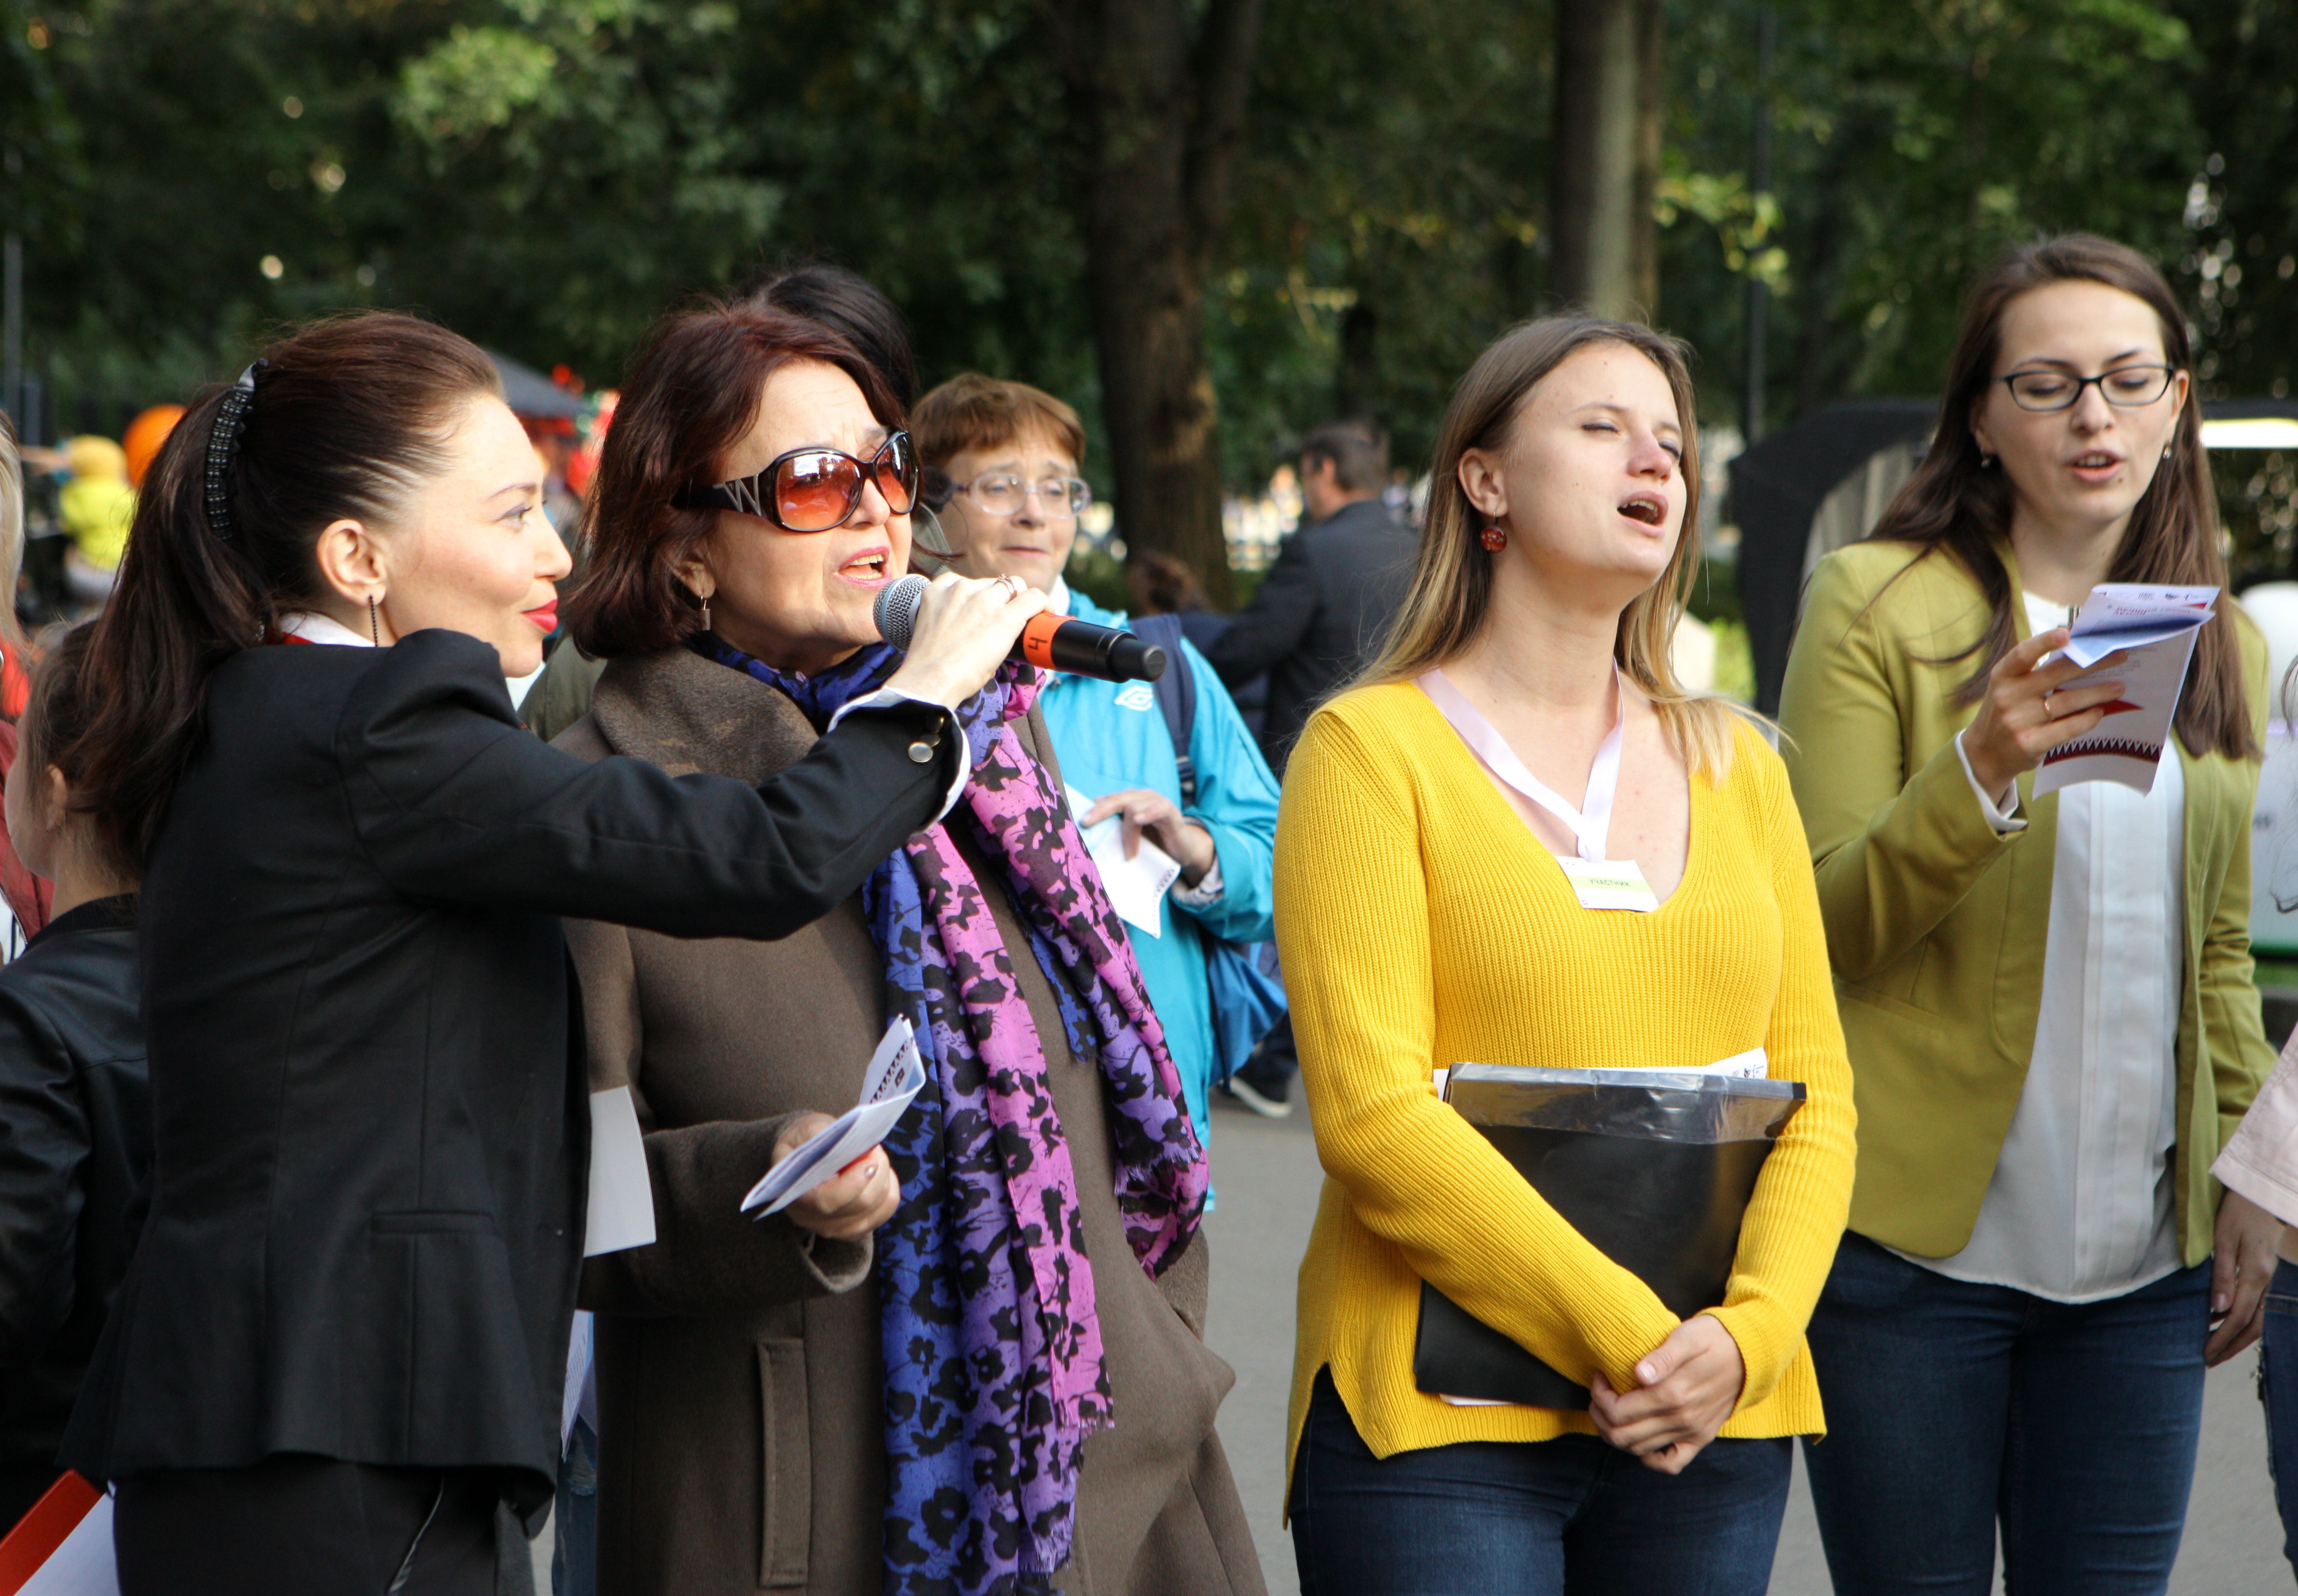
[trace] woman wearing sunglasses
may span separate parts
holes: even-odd
[[[2211,473],[2191,396],[2186,325],[2157,269],[2120,244],[2075,235],[2013,251],[1974,290],[1951,361],[1934,445],[1869,541],[1828,555],[1813,573],[1781,699],[1782,747],[1808,832],[1857,1094],[1860,1166],[1848,1227],[1808,1334],[1830,1429],[1807,1452],[1815,1506],[1837,1590],[1986,1595],[1999,1534],[2010,1590],[2159,1593],[2170,1581],[2195,1460],[2205,1372],[2256,1340],[2280,1225],[2211,1180],[2209,1169],[2269,1066],[2248,946],[2251,815],[2266,713],[2264,641],[2227,597]],[[2050,750],[2100,725],[2120,684],[2069,688],[2079,667],[2060,658],[2071,608],[2103,581],[2219,587],[2219,608],[2199,639],[2149,793],[2095,781],[2036,798],[2031,776]]]
[[[1206,1278],[1195,1227],[1206,1176],[1171,1058],[1123,933],[1065,812],[1029,666],[1011,666],[961,711],[972,765],[963,797],[820,922],[780,942],[682,941],[605,923],[569,928],[583,988],[594,1089],[629,1085],[639,1103],[659,1220],[657,1243],[591,1261],[583,1302],[598,1313],[599,1588],[603,1596],[746,1596],[762,1587],[849,1595],[1037,1590],[1059,1569],[1079,1592],[1260,1592],[1261,1575],[1212,1422],[1230,1373],[1199,1341]],[[714,307],[672,320],[632,367],[591,502],[591,566],[568,606],[573,636],[608,664],[589,715],[558,740],[571,752],[761,780],[804,757],[846,705],[866,699],[900,659],[877,638],[874,597],[910,564],[916,458],[882,376],[821,330],[772,311]],[[914,1024],[929,1083],[887,1142],[896,1176],[833,1229],[771,1236],[736,1211],[759,1166],[724,1150],[778,1135],[795,1114],[851,1105],[892,1015]]]
[[[192,409],[156,460],[87,669],[94,720],[77,746],[77,795],[111,853],[143,872],[139,922],[156,1155],[148,1215],[75,1415],[65,1460],[94,1479],[117,1481],[116,1541],[122,1592],[487,1593],[529,1569],[525,1536],[552,1494],[569,1327],[583,1250],[591,1096],[574,1038],[561,914],[614,919],[665,937],[786,937],[849,896],[875,864],[952,801],[965,741],[953,712],[990,676],[1037,601],[952,578],[928,601],[938,631],[805,757],[743,782],[622,759],[585,765],[521,730],[504,684],[536,666],[567,555],[539,510],[541,471],[487,357],[455,334],[406,317],[366,314],[301,331]],[[891,1184],[873,1165],[793,1220],[740,1225],[751,1266],[798,1273],[813,1234],[843,1234]],[[786,1143],[734,1127],[696,1156],[763,1175]]]

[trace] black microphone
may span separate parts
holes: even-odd
[[[1102,626],[1046,611],[1031,617],[1008,656],[1046,669],[1115,681],[1160,679],[1167,668],[1168,654],[1128,630]],[[918,610],[930,583],[925,577],[913,574],[899,578],[881,589],[874,603],[874,619],[882,637],[896,649],[908,649]]]

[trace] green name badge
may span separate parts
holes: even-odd
[[[1582,906],[1591,910],[1614,910],[1647,913],[1657,911],[1659,904],[1635,861],[1593,861],[1558,856],[1558,863],[1571,883]]]

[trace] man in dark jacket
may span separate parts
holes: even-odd
[[[1388,476],[1387,439],[1368,423],[1338,422],[1320,427],[1303,441],[1299,467],[1303,496],[1302,525],[1285,541],[1248,608],[1203,651],[1232,690],[1267,673],[1266,707],[1259,734],[1269,765],[1281,777],[1290,748],[1315,708],[1376,656],[1410,580],[1417,538],[1387,509],[1380,496]],[[1289,1015],[1271,1031],[1254,1057],[1230,1075],[1226,1090],[1254,1112],[1276,1119],[1290,1114],[1289,1081],[1297,1066]]]
[[[1417,541],[1380,500],[1388,473],[1386,438],[1365,423],[1342,422],[1321,426],[1303,442],[1300,467],[1304,502],[1302,525],[1286,539],[1251,603],[1204,652],[1232,690],[1266,673],[1269,678],[1261,744],[1272,769],[1281,776],[1288,750],[1316,707],[1376,653],[1410,577]]]
[[[136,902],[128,882],[96,853],[87,817],[70,812],[62,775],[45,751],[79,721],[69,682],[87,629],[68,638],[40,674],[22,725],[22,753],[7,781],[5,819],[25,864],[54,883],[54,917],[0,972],[0,1533],[18,1521],[60,1474],[56,1451],[131,1249],[131,1200],[151,1169],[151,1098],[139,1007]]]

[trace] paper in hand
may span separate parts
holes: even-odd
[[[654,1244],[657,1235],[649,1170],[632,1091],[627,1086],[591,1094],[592,1134],[584,1257]]]
[[[882,1143],[924,1085],[924,1071],[910,1021],[897,1014],[868,1065],[860,1102],[775,1165],[743,1199],[740,1211],[762,1218],[777,1212],[826,1181],[872,1148]]]
[[[1080,826],[1080,834],[1101,876],[1112,906],[1123,920],[1153,936],[1162,936],[1161,899],[1180,873],[1180,864],[1144,835],[1133,859],[1125,857],[1122,816],[1112,815],[1089,827]],[[1074,815],[1081,820],[1094,802],[1073,786],[1066,788],[1066,796]]]
[[[2112,781],[2144,794],[2151,792],[2196,641],[2212,614],[2218,588],[2104,583],[2094,588],[2075,613],[2064,657],[2090,667],[2119,649],[2128,656],[2121,663],[2104,669],[2087,670],[2056,690],[2067,691],[2104,681],[2120,681],[2124,686],[2096,729],[2046,754],[2032,785],[2036,797],[2084,781]]]

